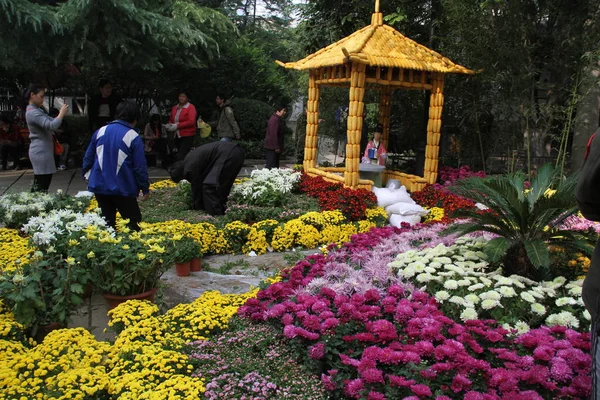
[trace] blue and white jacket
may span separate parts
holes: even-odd
[[[89,179],[88,188],[92,193],[129,197],[138,197],[140,190],[144,194],[149,193],[149,181],[143,141],[130,124],[121,120],[116,120],[101,128],[94,133],[85,155],[82,170],[83,176]]]

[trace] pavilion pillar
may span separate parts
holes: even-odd
[[[317,164],[318,150],[318,126],[319,114],[320,86],[315,82],[318,76],[319,70],[310,70],[307,107],[307,120],[305,142],[305,147],[303,167],[305,171],[311,168],[315,168]]]
[[[424,177],[429,184],[433,184],[437,181],[439,157],[439,148],[441,132],[441,121],[444,99],[443,95],[444,81],[444,75],[440,73],[432,73],[431,77],[432,83],[429,112],[429,118],[427,126],[427,144],[425,154]]]
[[[361,63],[354,62],[352,65],[350,90],[349,95],[349,109],[347,121],[346,169],[344,175],[344,183],[346,187],[357,188],[359,181],[359,167],[361,155],[360,145],[363,122],[363,115],[364,105],[363,100],[365,92],[365,79],[366,65]]]
[[[380,89],[379,104],[379,122],[383,128],[383,144],[386,149],[389,149],[388,145],[389,143],[390,121],[391,107],[391,99],[393,91],[391,87],[384,87]]]

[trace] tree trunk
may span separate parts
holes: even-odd
[[[508,249],[506,255],[502,258],[503,270],[503,276],[509,276],[514,274],[526,277],[532,279],[536,279],[536,271],[529,258],[523,244],[522,243],[513,246]]]
[[[570,153],[571,153],[570,162],[571,171],[575,171],[579,170],[583,163],[586,146],[590,137],[600,125],[600,62],[596,59],[583,71],[583,81],[581,85],[581,93],[582,97],[579,103],[576,114],[573,141]]]

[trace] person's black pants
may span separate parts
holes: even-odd
[[[41,175],[34,175],[34,179],[33,184],[31,191],[32,192],[40,192],[47,193],[51,183],[53,174],[45,174]]]
[[[222,167],[218,185],[203,185],[202,195],[203,197],[203,207],[205,211],[211,215],[224,215],[226,203],[232,187],[236,178],[244,164],[245,158],[244,150],[238,146],[231,151],[231,152]]]
[[[13,167],[16,168],[19,166],[22,149],[22,145],[17,145],[13,146],[9,145],[3,145],[1,148],[2,166],[2,170],[7,168],[8,159],[9,155],[13,160]]]
[[[280,162],[280,153],[278,153],[274,150],[270,149],[265,149],[266,167],[266,168],[270,169],[275,168],[279,168]]]
[[[193,145],[194,140],[194,136],[190,136],[188,137],[183,137],[176,139],[177,147],[178,148],[177,157],[178,160],[183,160],[185,157],[190,151]]]
[[[96,199],[101,210],[102,217],[107,221],[108,225],[114,228],[116,227],[116,215],[117,211],[120,213],[122,218],[129,220],[128,227],[133,230],[138,231],[140,230],[139,223],[142,219],[141,212],[136,198],[132,197],[128,197],[111,195],[95,194]]]

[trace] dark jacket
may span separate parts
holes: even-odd
[[[583,164],[578,184],[576,188],[576,197],[579,208],[583,216],[587,219],[594,221],[600,221],[600,129],[598,129],[590,139],[586,153],[586,158]]]
[[[130,197],[138,197],[140,190],[144,194],[149,193],[149,181],[143,140],[128,122],[118,120],[110,123],[94,133],[85,155],[82,168],[82,173],[85,177],[89,172],[89,180],[88,187],[91,192],[100,194]]]
[[[230,100],[226,100],[221,109],[217,123],[212,123],[213,128],[216,128],[219,138],[225,138],[223,137],[234,139],[232,138],[239,139],[240,137],[240,130],[238,125],[235,119],[233,109],[232,109]]]
[[[269,119],[266,133],[265,144],[265,149],[275,150],[279,149],[282,153],[284,149],[284,130],[282,118],[275,113]]]
[[[192,187],[192,194],[193,208],[205,210],[212,215],[224,215],[225,205],[230,191],[236,178],[244,163],[245,155],[242,147],[236,143],[219,141],[203,145],[193,150],[187,154],[183,162],[183,178],[189,181]]]
[[[118,95],[112,94],[108,97],[109,113],[108,119],[103,118],[98,116],[99,110],[101,103],[101,94],[99,93],[90,98],[88,105],[88,115],[90,127],[93,131],[103,126],[108,122],[114,120],[116,113],[116,109],[118,105],[122,100]]]
[[[594,221],[600,221],[600,130],[599,128],[590,140],[586,153],[586,157],[582,168],[575,194],[580,211],[585,218]],[[600,299],[600,240],[595,249],[590,267],[583,285],[582,297],[586,307],[595,321],[600,317],[599,305]]]

